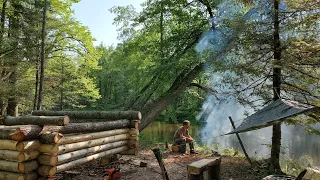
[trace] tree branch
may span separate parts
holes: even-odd
[[[191,83],[190,86],[194,86],[197,87],[202,90],[214,96],[216,96],[214,97],[218,100],[220,100],[216,94],[217,94],[217,92],[210,88],[202,86],[202,85],[195,83]]]

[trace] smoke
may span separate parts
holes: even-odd
[[[211,75],[210,84],[213,89],[218,90],[218,99],[212,95],[208,95],[202,107],[202,112],[198,115],[197,119],[204,119],[206,123],[201,132],[201,138],[202,144],[206,144],[216,151],[227,148],[241,149],[239,143],[235,135],[229,135],[221,136],[233,130],[231,124],[228,118],[230,116],[234,121],[237,128],[247,115],[254,113],[254,110],[249,107],[244,107],[237,102],[236,97],[229,86],[222,81],[224,76],[233,76],[232,72],[225,72],[223,73],[215,73]],[[272,6],[269,1],[265,0],[255,4],[255,8],[246,11],[244,7],[238,5],[233,1],[226,1],[219,6],[214,19],[210,19],[210,23],[213,24],[212,29],[204,33],[195,49],[201,56],[208,52],[213,56],[215,56],[215,60],[223,61],[225,55],[223,52],[226,48],[235,39],[235,33],[232,29],[219,26],[227,19],[229,20],[236,19],[240,14],[242,17],[241,21],[266,21],[270,18]],[[303,145],[308,147],[316,144],[316,153],[320,152],[320,145],[314,136],[306,135],[301,127],[282,125],[282,151],[287,156],[294,158],[298,157],[305,153],[299,146]],[[272,127],[268,127],[262,129],[239,134],[250,157],[270,157],[270,149],[272,133]],[[308,145],[301,140],[297,141],[298,137],[313,139],[315,141],[310,141]],[[287,7],[284,3],[280,3],[280,11],[284,11]],[[310,156],[320,158],[313,152],[309,152]],[[286,38],[288,34],[284,34],[283,37]]]

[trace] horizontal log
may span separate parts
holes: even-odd
[[[133,136],[138,136],[139,134],[139,130],[134,128],[131,128],[129,132],[130,135]]]
[[[34,172],[26,174],[16,173],[12,172],[0,171],[0,180],[36,180],[38,176],[38,174]]]
[[[19,116],[15,117],[11,116],[6,116],[4,120],[4,125],[8,126],[17,125],[53,125],[62,126],[67,125],[70,121],[69,117],[67,116]]]
[[[127,128],[130,126],[131,122],[130,120],[118,120],[114,121],[105,122],[87,123],[71,123],[65,126],[44,126],[43,128],[43,132],[58,132],[64,134],[84,133],[95,132],[104,131],[118,129]]]
[[[127,146],[124,146],[120,147],[112,149],[102,152],[92,155],[79,159],[72,161],[68,163],[62,164],[58,166],[57,167],[57,171],[58,173],[64,171],[65,171],[74,167],[96,159],[113,154],[116,154],[127,150],[128,148]]]
[[[122,134],[118,135],[107,137],[80,142],[69,144],[63,145],[43,144],[40,146],[39,150],[40,152],[53,155],[62,154],[73,151],[81,149],[88,148],[104,144],[119,141],[126,140],[129,138],[129,134]]]
[[[139,141],[128,141],[128,148],[133,149],[138,149],[139,147]]]
[[[38,140],[33,140],[29,141],[22,141],[18,143],[17,147],[17,151],[21,152],[22,151],[29,151],[36,150],[41,146],[41,142]]]
[[[24,162],[15,162],[3,160],[0,160],[0,170],[12,172],[24,173],[28,173],[33,171],[37,169],[38,168],[38,164],[37,161],[33,160]]]
[[[75,160],[79,158],[80,158],[101,152],[106,151],[110,149],[113,149],[117,147],[124,146],[129,142],[125,141],[120,141],[118,142],[110,143],[98,146],[96,146],[86,149],[79,150],[77,151],[73,151],[69,153],[62,154],[58,156],[54,155],[47,155],[43,154],[38,157],[38,162],[43,165],[51,166],[55,166],[61,164]]]
[[[18,141],[6,140],[1,140],[0,138],[0,149],[5,150],[10,150],[17,151],[23,149],[23,144],[20,143],[20,145]]]
[[[12,129],[0,129],[0,139],[12,140],[17,141],[22,141],[24,139],[24,135],[20,130],[19,128],[16,128]]]
[[[112,136],[120,134],[125,134],[129,132],[129,129],[127,128],[123,128],[125,129],[117,129],[108,131],[104,131],[95,133],[82,134],[78,135],[66,136],[61,139],[58,143],[60,145],[73,143],[90,140],[94,139],[98,139],[100,138]]]
[[[32,115],[51,116],[62,116],[66,115],[70,117],[72,119],[96,119],[115,120],[123,119],[134,120],[141,120],[141,113],[138,111],[48,111],[36,110],[32,112]]]
[[[40,141],[45,144],[57,144],[63,137],[64,136],[60,133],[54,132],[44,132],[46,133],[42,133],[40,136]]]
[[[19,152],[15,151],[5,150],[0,150],[0,159],[8,160],[9,161],[13,161],[22,162],[31,160],[35,159],[39,156],[40,152],[38,151]]]
[[[38,174],[45,177],[52,176],[56,173],[57,169],[55,166],[40,166],[37,170]]]
[[[24,137],[22,140],[28,140],[37,139],[39,135],[42,130],[42,127],[37,125],[21,125],[17,126],[0,126],[1,131],[2,130],[15,129],[19,128],[20,132],[23,133]],[[19,141],[21,140],[17,140],[15,141]]]
[[[137,155],[138,153],[138,149],[128,149],[128,150],[121,152],[118,154],[125,155]]]
[[[5,140],[0,140],[0,149],[5,150],[10,150],[22,152],[22,151],[26,151],[37,150],[39,148],[41,144],[39,140],[25,141],[17,142],[19,141]]]

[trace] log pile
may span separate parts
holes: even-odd
[[[36,179],[39,175],[48,178],[53,178],[55,173],[71,169],[76,166],[96,159],[115,154],[137,155],[139,142],[138,134],[139,136],[138,124],[141,118],[141,113],[136,111],[97,111],[93,112],[85,111],[35,111],[29,116],[11,117],[7,116],[5,119],[0,121],[0,123],[6,126],[0,126],[0,179],[24,179],[31,180]]]

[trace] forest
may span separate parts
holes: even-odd
[[[231,97],[236,98],[238,103],[244,106],[258,109],[275,99],[284,98],[320,107],[320,39],[320,20],[320,0],[239,0],[235,1],[221,0],[146,0],[142,5],[144,10],[137,12],[132,6],[114,7],[109,11],[117,15],[113,22],[118,28],[119,44],[108,47],[103,45],[95,46],[93,42],[95,41],[88,28],[75,19],[71,6],[81,0],[0,0],[0,114],[13,116],[30,114],[32,110],[137,110],[142,113],[142,121],[138,129],[142,130],[155,120],[177,123],[185,119],[194,119],[200,113],[203,101],[209,96],[214,96],[217,101],[227,101]],[[319,115],[314,118],[297,119],[288,123],[303,123],[309,133],[320,133],[312,125],[319,122]],[[273,126],[274,136],[281,138],[281,124]],[[273,139],[272,156],[277,157],[277,138]],[[211,78],[220,78],[220,83],[212,83]],[[274,164],[275,168],[280,165]]]

